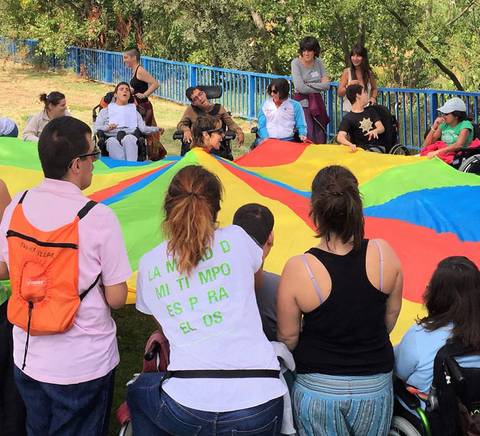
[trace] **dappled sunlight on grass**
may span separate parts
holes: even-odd
[[[84,121],[88,124],[92,125],[92,110],[106,93],[113,90],[113,86],[102,84],[84,79],[69,71],[37,70],[29,65],[18,64],[8,61],[2,61],[0,65],[0,81],[3,97],[0,101],[0,116],[12,118],[19,125],[20,137],[29,117],[43,109],[43,105],[39,100],[39,95],[44,92],[59,91],[66,95],[68,107],[72,115]],[[157,98],[152,99],[158,125],[166,129],[162,141],[169,154],[179,154],[180,146],[179,142],[172,139],[175,128],[185,109],[183,105],[178,104]],[[246,152],[254,138],[250,132],[250,125],[246,120],[236,119],[246,134],[245,146],[239,148],[236,142],[232,143],[234,155],[237,156]]]

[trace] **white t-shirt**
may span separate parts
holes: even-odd
[[[145,314],[152,314],[160,324],[170,343],[170,359],[169,370],[186,370],[279,369],[279,364],[272,345],[264,335],[254,292],[254,273],[260,268],[262,261],[262,251],[241,227],[233,225],[215,231],[213,243],[204,258],[188,277],[182,276],[176,270],[174,260],[166,254],[167,240],[142,257],[138,270],[136,308]],[[215,412],[233,411],[256,406],[284,395],[287,389],[278,378],[189,379],[172,378],[164,382],[163,389],[178,403],[194,409]]]
[[[135,129],[137,126],[137,112],[135,104],[132,103],[124,105],[117,105],[114,101],[108,105],[108,113],[109,123],[115,124],[119,127],[116,128],[128,128]]]

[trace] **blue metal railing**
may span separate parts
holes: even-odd
[[[224,91],[220,101],[224,105],[235,115],[250,120],[256,119],[258,109],[267,96],[266,91],[267,85],[273,78],[284,77],[291,81],[291,77],[235,70],[185,63],[150,57],[142,57],[142,64],[158,81],[160,85],[153,95],[179,103],[188,104],[185,94],[187,87],[199,84],[220,85]],[[423,89],[379,88],[378,103],[388,107],[398,120],[400,142],[413,149],[418,149],[423,141],[424,133],[437,115],[437,110],[449,97],[458,96],[466,102],[468,115],[477,123],[479,122],[479,110],[480,92],[467,92]],[[75,70],[77,74],[101,82],[111,84],[129,80],[132,72],[124,66],[122,53],[75,47],[69,47],[62,61],[50,56],[47,61],[54,67],[58,65]],[[337,95],[338,83],[333,81],[329,90],[323,93],[329,115],[331,120],[328,126],[328,137],[334,137],[342,117],[343,99]],[[17,56],[33,61],[39,54],[36,40],[14,41],[0,37],[0,46],[15,60]]]

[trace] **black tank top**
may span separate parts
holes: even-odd
[[[130,81],[130,84],[134,91],[134,94],[141,93],[143,93],[142,94],[146,92],[148,88],[148,83],[137,78],[137,72],[140,65],[138,65],[135,71],[133,76]]]
[[[393,351],[385,323],[385,318],[387,295],[374,287],[369,281],[366,271],[366,256],[368,241],[363,239],[360,250],[353,250],[344,256],[331,253],[313,247],[307,252],[317,258],[326,268],[331,278],[332,286],[330,295],[322,304],[312,311],[304,314],[304,323],[294,355],[298,373],[318,373],[334,375],[371,375],[390,372],[393,368],[394,360]]]

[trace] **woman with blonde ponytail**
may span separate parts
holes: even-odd
[[[261,434],[280,435],[283,412],[283,399],[286,389],[279,379],[279,364],[273,348],[264,335],[254,292],[254,274],[261,268],[263,251],[240,227],[233,225],[223,228],[218,228],[217,221],[223,189],[219,179],[203,167],[191,165],[183,168],[173,178],[165,198],[163,231],[167,239],[142,257],[138,270],[136,307],[139,311],[153,316],[161,326],[170,344],[170,361],[167,374],[144,373],[129,387],[128,402],[132,416],[134,435],[174,435]]]

